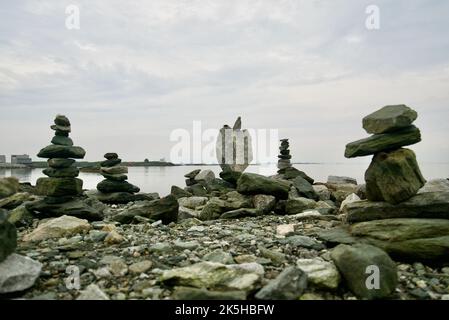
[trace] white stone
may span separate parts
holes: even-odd
[[[313,218],[317,217],[321,217],[322,216],[319,211],[315,210],[307,210],[309,211],[304,211],[304,212],[293,215],[291,215],[291,217],[296,219],[299,220]]]
[[[13,253],[7,257],[4,261],[0,263],[0,293],[8,293],[22,291],[32,287],[39,276],[42,268],[42,264],[28,257]]]
[[[23,241],[40,241],[52,238],[58,238],[70,236],[80,233],[86,233],[93,228],[91,226],[87,220],[65,215],[60,217],[49,220],[41,224],[34,230],[30,233],[24,236]]]
[[[313,284],[317,287],[324,289],[329,289],[333,290],[337,288],[341,280],[340,275],[336,267],[333,263],[325,261],[319,258],[313,259],[297,259],[297,267],[303,270],[307,274],[309,283]]]
[[[340,212],[342,212],[347,204],[354,203],[354,202],[361,201],[360,197],[358,196],[354,193],[348,195],[345,199],[341,204],[340,208]]]
[[[284,224],[282,225],[278,225],[276,228],[276,234],[281,236],[285,236],[289,234],[294,232],[295,230],[294,231],[295,224]]]
[[[110,300],[108,296],[95,284],[91,284],[84,290],[81,293],[78,297],[77,300]]]

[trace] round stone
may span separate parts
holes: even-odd
[[[57,115],[54,121],[55,124],[60,126],[64,126],[66,127],[71,125],[69,120],[66,116],[62,115]]]
[[[52,144],[58,145],[69,146],[73,146],[73,142],[71,138],[68,137],[55,135],[51,141]]]
[[[113,159],[117,159],[118,158],[118,154],[116,153],[106,153],[104,156],[105,158],[109,160]]]
[[[75,162],[75,160],[74,159],[58,158],[52,158],[47,161],[49,166],[52,168],[59,169],[71,167]]]

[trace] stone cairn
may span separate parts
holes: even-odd
[[[43,199],[28,203],[25,207],[32,213],[40,217],[70,215],[91,220],[101,220],[103,216],[102,209],[93,205],[90,201],[82,197],[83,189],[82,191],[83,181],[77,178],[79,174],[79,170],[74,164],[76,159],[83,159],[85,155],[85,150],[77,146],[73,146],[73,142],[69,135],[71,131],[71,125],[69,119],[65,116],[61,115],[57,115],[51,128],[55,131],[55,135],[51,141],[52,144],[40,150],[37,156],[41,158],[48,158],[48,167],[42,171],[49,178],[39,178],[36,183],[36,193],[43,196]]]
[[[36,183],[36,186],[38,194],[46,196],[44,201],[50,204],[61,204],[72,200],[76,197],[81,195],[83,183],[81,179],[76,178],[79,174],[78,168],[73,165],[76,159],[83,159],[85,155],[85,151],[82,147],[73,146],[73,142],[69,135],[71,131],[71,125],[69,119],[62,115],[57,115],[51,128],[55,131],[55,135],[51,141],[52,144],[40,150],[37,156],[41,158],[47,158],[49,168],[44,169],[43,172],[49,178],[39,178]]]
[[[242,128],[242,124],[241,117],[238,117],[232,128],[226,124],[220,129],[216,144],[216,154],[218,163],[222,170],[220,177],[224,180],[234,185],[240,176],[249,165],[253,159],[251,137],[248,130]]]
[[[278,166],[278,173],[281,174],[285,172],[287,168],[291,168],[292,167],[291,160],[290,162],[291,157],[289,147],[289,143],[288,139],[281,139],[280,141],[281,143],[279,148],[280,152],[279,156],[278,154],[278,159],[279,157],[277,168]]]
[[[422,175],[413,151],[402,147],[421,142],[420,130],[412,124],[417,118],[417,112],[404,105],[389,105],[363,118],[363,128],[373,136],[350,143],[346,146],[345,157],[350,158],[362,156],[373,155],[373,159],[365,175],[367,199],[371,201],[385,201],[391,204],[396,204],[407,200],[416,194],[426,182]]]
[[[98,184],[97,187],[98,191],[100,192],[97,197],[100,201],[107,203],[127,203],[136,199],[134,194],[139,192],[140,188],[127,182],[128,176],[125,174],[128,173],[128,168],[120,165],[122,161],[118,156],[117,153],[107,153],[103,156],[107,159],[100,163],[101,169],[101,173],[105,179]]]

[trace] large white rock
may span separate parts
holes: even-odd
[[[34,230],[30,233],[24,236],[23,239],[25,241],[40,241],[52,238],[58,238],[70,236],[80,233],[88,232],[92,228],[87,220],[65,215],[60,217],[49,220],[41,224]]]
[[[314,285],[319,288],[325,289],[329,289],[333,290],[337,288],[341,280],[340,275],[336,267],[333,263],[325,261],[319,258],[312,259],[297,259],[297,267],[303,270],[307,274],[309,283]]]
[[[0,264],[0,293],[8,293],[22,291],[32,287],[39,276],[42,268],[42,264],[30,258],[16,254],[10,254],[7,259]]]

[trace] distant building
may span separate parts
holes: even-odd
[[[4,155],[0,155],[0,163],[6,163],[6,156]]]
[[[27,165],[32,163],[32,159],[28,156],[30,155],[22,154],[24,155],[11,155],[11,164],[20,164]]]

